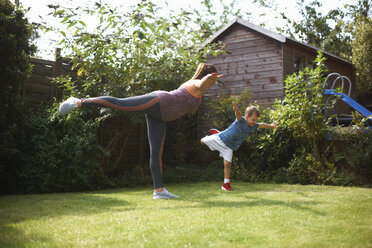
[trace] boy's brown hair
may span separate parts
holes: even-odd
[[[257,107],[253,106],[250,106],[246,108],[245,115],[249,117],[250,117],[254,114],[258,117],[260,116],[260,112]]]

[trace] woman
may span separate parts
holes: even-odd
[[[74,108],[97,105],[111,108],[123,111],[141,112],[145,113],[147,123],[148,137],[150,149],[150,166],[154,187],[153,199],[163,199],[176,198],[179,197],[167,191],[164,187],[162,181],[162,154],[166,131],[166,122],[177,119],[187,113],[191,113],[195,112],[201,103],[201,99],[205,91],[215,84],[217,79],[223,77],[223,75],[218,75],[216,68],[213,65],[203,63],[199,64],[193,77],[188,81],[184,83],[177,89],[169,92],[165,91],[155,91],[148,94],[126,98],[116,98],[109,96],[79,99],[71,97],[62,103],[59,108],[60,115],[66,114]]]

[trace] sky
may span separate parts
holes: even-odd
[[[50,4],[66,6],[70,7],[87,6],[94,6],[94,2],[106,3],[113,7],[123,8],[125,11],[142,0],[55,0],[19,0],[20,4],[27,9],[30,8],[26,15],[30,22],[37,22],[35,23],[45,22],[49,25],[55,26],[59,24],[48,14],[52,11],[46,6]],[[257,25],[264,24],[266,28],[276,32],[275,28],[279,26],[283,25],[287,22],[282,20],[279,16],[265,8],[260,7],[259,4],[253,4],[251,0],[237,0],[237,7],[243,12],[251,12],[252,14],[249,21]],[[161,7],[165,15],[167,11],[177,13],[182,10],[188,10],[201,7],[201,0],[153,0],[151,1]],[[55,35],[51,33],[40,33],[40,38],[36,42],[38,49],[36,56],[49,60],[54,60],[54,52],[58,42]],[[296,6],[296,0],[289,0],[283,1],[277,0],[276,2],[279,10],[282,11],[291,18],[297,20],[302,19]],[[319,0],[323,3],[320,9],[325,14],[329,9],[334,9],[336,6],[341,8],[346,4],[355,4],[358,0],[336,0],[332,1],[326,0]],[[222,12],[222,7],[219,0],[210,0],[215,4],[216,12]],[[223,0],[224,4],[232,3],[232,0]],[[88,25],[89,21],[83,20]],[[16,0],[11,0],[13,4]],[[305,2],[310,2],[310,0],[305,0]]]

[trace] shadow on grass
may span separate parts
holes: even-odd
[[[7,225],[0,225],[0,247],[12,248],[12,247],[16,248],[23,247],[31,247],[30,240],[35,240],[35,237],[37,237],[37,241],[39,244],[42,243],[51,243],[53,240],[45,235],[39,234],[41,233],[35,234],[31,232],[27,232],[18,228]]]
[[[50,237],[44,236],[36,231],[27,231],[21,228],[17,228],[17,223],[25,221],[30,221],[43,219],[47,220],[65,216],[86,216],[92,214],[97,214],[109,211],[121,211],[132,204],[124,199],[119,199],[109,196],[112,194],[121,194],[122,191],[111,191],[108,193],[103,192],[95,193],[96,192],[80,193],[52,194],[36,195],[21,195],[0,197],[0,247],[24,247],[30,244],[30,240],[35,240],[39,243],[52,241]]]
[[[323,213],[314,209],[314,206],[323,203],[314,201],[311,198],[307,199],[305,190],[278,185],[266,184],[241,184],[236,192],[221,192],[220,185],[208,182],[204,183],[182,185],[173,185],[171,189],[182,197],[175,200],[157,201],[153,201],[146,198],[142,201],[149,201],[148,205],[136,205],[136,198],[143,199],[144,195],[151,197],[148,193],[148,188],[145,190],[137,188],[131,189],[120,189],[95,192],[88,192],[57,194],[33,195],[21,195],[0,197],[0,247],[22,247],[29,243],[30,240],[37,240],[48,243],[52,241],[50,237],[46,237],[39,233],[31,232],[17,228],[16,224],[23,221],[29,221],[43,219],[51,219],[66,216],[86,216],[108,212],[131,211],[136,210],[149,211],[153,211],[158,208],[167,210],[188,209],[239,208],[247,208],[273,206],[290,208],[299,211],[309,212],[319,215],[326,215]],[[292,199],[286,200],[268,199],[256,194],[260,192],[276,192],[285,194],[289,192],[301,195],[304,200]],[[223,200],[225,195],[229,199]],[[16,241],[11,237],[17,237]]]
[[[2,210],[0,216],[6,214],[13,223],[19,221],[31,219],[38,219],[46,217],[52,218],[65,215],[88,215],[92,213],[98,213],[102,211],[105,212],[114,207],[121,207],[130,205],[130,203],[124,199],[119,199],[110,197],[111,192],[107,194],[103,193],[98,194],[93,192],[91,193],[77,193],[34,195],[20,195],[7,197],[0,205]],[[1,200],[5,198],[0,198]]]
[[[245,208],[256,207],[260,206],[265,207],[271,206],[286,207],[296,210],[306,212],[310,212],[314,214],[322,216],[327,215],[323,212],[319,211],[313,209],[313,207],[322,203],[311,201],[285,201],[277,200],[263,199],[255,197],[248,197],[243,201],[218,201],[205,199],[203,200],[189,200],[185,199],[184,201],[200,203],[200,205],[196,206],[191,206],[191,208]]]
[[[176,200],[187,202],[198,203],[195,207],[195,205],[186,208],[246,208],[263,206],[262,207],[272,206],[285,207],[304,212],[310,212],[317,215],[323,216],[327,213],[314,209],[315,206],[323,204],[322,202],[312,200],[308,195],[306,187],[301,187],[301,189],[272,184],[247,184],[248,187],[238,187],[238,191],[230,192],[224,192],[216,187],[215,191],[213,188],[201,190],[195,194],[187,195]],[[256,196],[257,192],[268,193],[268,192],[273,193],[285,194],[290,193],[298,195],[302,198],[306,198],[303,200],[290,200],[292,199],[281,200],[262,198]],[[224,195],[230,199],[226,200],[220,200]],[[314,192],[314,190],[310,190],[310,192]],[[233,202],[231,199],[233,196]]]

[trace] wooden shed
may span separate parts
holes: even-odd
[[[273,104],[275,99],[279,100],[283,98],[283,84],[286,77],[311,65],[316,56],[319,49],[274,32],[236,17],[235,19],[216,32],[205,44],[220,41],[224,46],[227,53],[216,57],[208,55],[207,62],[215,65],[219,72],[226,75],[221,79],[223,87],[214,86],[206,92],[206,96],[227,95],[240,95],[247,86],[252,94],[252,100],[265,106]],[[355,78],[355,72],[351,63],[344,59],[323,50],[324,55],[327,59],[325,63],[329,73],[336,72],[348,77],[354,86]],[[338,103],[336,113],[343,113],[348,111],[349,107],[343,103]],[[345,92],[349,90],[347,86]]]

